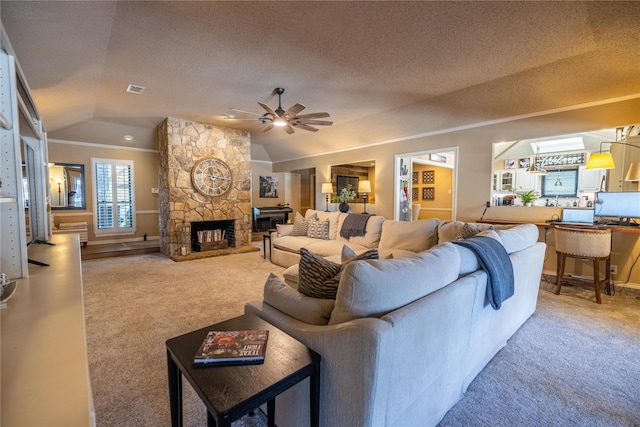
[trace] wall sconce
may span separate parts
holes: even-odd
[[[331,182],[324,182],[326,183],[322,183],[322,193],[325,194],[325,198],[326,206],[325,212],[329,212],[328,208],[329,196],[333,191],[333,186]]]
[[[360,180],[358,184],[358,191],[359,193],[363,193],[363,199],[364,203],[363,214],[369,214],[366,212],[366,208],[367,198],[368,198],[367,193],[371,192],[371,185],[369,180]]]

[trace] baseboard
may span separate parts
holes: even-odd
[[[640,284],[631,282],[624,282],[617,280],[614,276],[614,282],[616,286],[640,290]],[[556,273],[555,269],[554,271],[547,270],[543,270],[543,275],[552,277],[553,279],[552,283],[555,283]],[[588,276],[572,275],[567,275],[570,277],[574,277],[577,279],[585,280],[586,281],[593,280],[592,276],[586,277]]]

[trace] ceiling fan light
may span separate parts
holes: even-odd
[[[275,126],[279,127],[283,127],[287,125],[287,123],[284,119],[280,118],[276,118],[278,119],[273,120],[272,124]]]

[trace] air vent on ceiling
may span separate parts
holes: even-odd
[[[141,94],[144,91],[145,87],[133,84],[129,84],[126,90],[127,93],[137,94]]]

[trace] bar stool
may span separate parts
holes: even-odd
[[[561,226],[555,226],[555,241],[557,257],[557,283],[556,294],[559,295],[561,290],[562,281],[570,282],[570,278],[564,278],[565,262],[567,257],[585,260],[591,260],[593,263],[594,284],[597,303],[601,304],[601,287],[604,283],[606,287],[606,292],[610,294],[610,264],[611,242],[611,229],[590,229],[576,228]],[[606,260],[605,278],[601,281],[599,268],[601,260]]]

